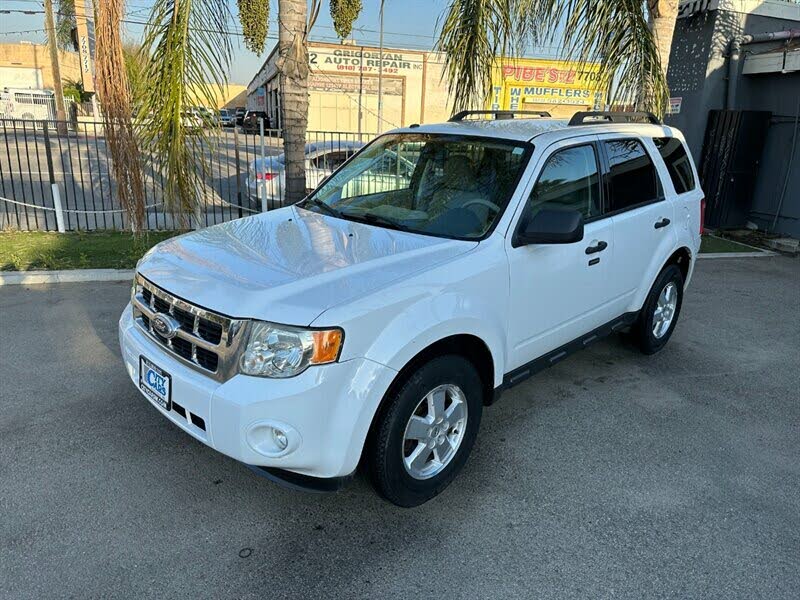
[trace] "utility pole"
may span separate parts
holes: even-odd
[[[66,114],[64,104],[63,92],[60,69],[55,26],[53,12],[52,0],[44,0],[45,20],[45,26],[47,34],[47,40],[50,56],[52,73],[54,84],[57,130],[60,135],[66,133]]]
[[[378,87],[378,129],[377,133],[381,133],[383,128],[383,106],[382,87],[383,65],[383,42],[384,20],[384,0],[381,0],[379,16],[380,25],[379,42],[379,64]]]

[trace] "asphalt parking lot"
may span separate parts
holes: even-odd
[[[380,500],[362,477],[336,495],[314,495],[282,489],[197,442],[161,417],[140,395],[126,375],[118,356],[116,323],[130,289],[125,283],[0,287],[0,594],[5,598],[81,597],[347,598],[797,598],[800,573],[800,259],[774,258],[701,260],[674,336],[662,354],[644,358],[618,338],[608,339],[513,389],[485,413],[477,446],[464,471],[444,494],[418,509],[402,510]]]

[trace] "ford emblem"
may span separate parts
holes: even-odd
[[[166,314],[158,313],[152,318],[151,322],[154,332],[158,334],[161,337],[167,339],[171,339],[175,337],[180,326],[180,323],[172,317]]]

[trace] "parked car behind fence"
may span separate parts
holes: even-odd
[[[366,144],[362,142],[349,140],[331,140],[320,142],[312,142],[305,145],[306,187],[308,191],[315,189],[322,181]],[[285,185],[285,154],[281,154],[256,159],[250,163],[246,180],[246,185],[251,203],[256,205],[264,193],[269,207],[283,202]]]
[[[242,120],[242,129],[243,133],[259,134],[261,127],[260,122],[263,118],[264,128],[266,130],[270,128],[270,121],[266,112],[260,111],[247,111]]]

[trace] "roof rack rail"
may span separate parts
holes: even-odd
[[[452,116],[449,120],[451,122],[459,122],[464,120],[466,116],[477,115],[493,115],[495,120],[513,119],[515,115],[524,115],[535,116],[545,118],[551,117],[550,113],[545,111],[509,110],[463,110]]]
[[[651,124],[658,125],[662,125],[661,121],[651,112],[625,112],[603,111],[579,111],[573,115],[568,124],[570,126],[589,124],[618,123],[628,123],[645,120]]]

